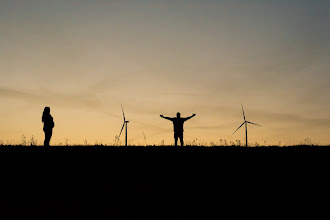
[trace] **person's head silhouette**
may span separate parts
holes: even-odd
[[[50,114],[50,108],[49,107],[45,107],[44,110],[44,114]]]
[[[177,118],[180,118],[180,114],[181,116],[180,112],[177,112]]]

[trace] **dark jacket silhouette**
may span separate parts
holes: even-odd
[[[169,117],[165,117],[162,115],[159,116],[161,117],[168,120],[172,121],[173,123],[174,132],[175,146],[177,146],[178,137],[179,139],[180,137],[181,146],[183,146],[184,145],[183,140],[183,130],[184,132],[183,126],[184,122],[190,119],[196,115],[197,114],[193,114],[193,115],[189,117],[183,118],[180,117],[180,113],[178,111],[177,115],[178,116],[173,118]]]
[[[44,124],[43,130],[45,134],[44,146],[49,146],[50,140],[52,136],[52,129],[53,129],[55,124],[54,123],[53,118],[50,114],[50,109],[49,107],[45,107],[43,113],[42,117],[42,121]]]

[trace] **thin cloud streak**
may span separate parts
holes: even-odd
[[[32,104],[42,104],[46,105],[50,104],[55,105],[66,107],[73,107],[77,108],[82,107],[87,108],[98,109],[102,107],[102,103],[95,95],[87,94],[71,94],[55,93],[48,91],[43,91],[38,93],[34,92],[28,92],[23,90],[19,90],[7,88],[0,88],[0,97],[14,99],[23,100]]]
[[[204,96],[208,96],[208,94],[204,94],[190,93],[172,93],[168,92],[170,93],[161,93],[158,95],[165,96],[190,96],[195,97]]]
[[[271,124],[280,124],[285,125],[285,124],[289,125],[290,124],[310,126],[315,126],[330,127],[330,118],[312,118],[301,116],[296,114],[280,113],[269,112],[259,111],[252,111],[252,112],[248,114],[250,115],[256,120],[264,121],[267,122]]]

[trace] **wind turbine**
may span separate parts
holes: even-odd
[[[124,112],[123,108],[121,105],[122,109],[124,122],[119,135],[118,137],[118,141],[124,128],[125,127],[125,145],[127,148],[127,123],[129,123],[129,121],[126,121],[126,120]],[[126,128],[125,126],[126,125]]]
[[[147,146],[147,141],[145,133],[142,131],[144,138],[146,146]]]
[[[242,109],[243,113],[244,121],[238,128],[238,129],[237,128],[233,134],[243,126],[245,124],[246,141],[246,147],[248,147],[248,143],[247,130],[247,124],[249,123],[254,125],[261,126],[261,125],[256,124],[249,121],[246,121],[245,115],[244,112],[243,106],[242,104]]]

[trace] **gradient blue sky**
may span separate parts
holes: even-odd
[[[262,0],[200,1],[194,0],[159,1],[155,0],[115,1],[59,0],[55,1],[37,0],[0,0],[0,104],[0,141],[16,143],[20,142],[22,133],[28,137],[35,136],[39,141],[43,140],[41,117],[44,106],[50,106],[56,124],[52,143],[64,142],[67,137],[71,143],[96,142],[111,143],[120,130],[122,124],[121,103],[129,120],[129,139],[135,143],[144,143],[142,131],[146,134],[148,144],[159,144],[163,139],[167,145],[173,142],[172,124],[160,118],[159,114],[174,116],[179,110],[184,117],[196,113],[196,117],[185,124],[185,142],[196,139],[208,142],[223,139],[231,140],[244,139],[243,129],[232,136],[232,132],[242,123],[241,103],[245,107],[247,119],[263,126],[259,127],[248,126],[250,142],[293,144],[302,142],[307,137],[320,144],[330,144],[330,66],[329,62],[330,32],[330,2],[320,0]]]

